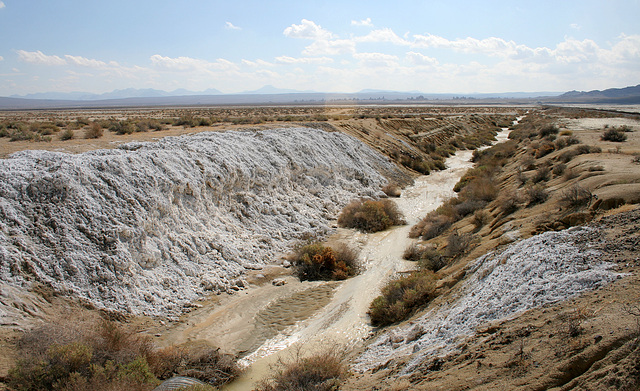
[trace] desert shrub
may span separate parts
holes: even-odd
[[[587,206],[591,202],[593,195],[589,190],[577,184],[575,184],[564,191],[561,196],[560,199],[561,202],[570,208],[578,208]]]
[[[293,391],[302,390],[325,391],[337,390],[342,380],[347,374],[346,366],[343,361],[343,354],[336,348],[331,348],[313,355],[305,357],[299,350],[287,359],[280,359],[272,369],[272,373],[258,383],[256,391]]]
[[[294,251],[290,258],[298,277],[302,280],[329,280],[331,279],[342,280],[354,275],[359,271],[358,254],[356,251],[345,245],[339,245],[334,248],[326,246],[319,242],[312,242],[297,247]]]
[[[474,239],[473,234],[469,233],[460,233],[456,231],[447,237],[447,246],[445,250],[445,254],[447,257],[454,258],[458,257],[464,254],[468,251],[472,241]]]
[[[402,215],[393,201],[387,199],[377,200],[365,200],[361,199],[350,202],[342,211],[338,218],[338,224],[343,227],[354,228],[366,232],[375,232],[384,230],[394,225],[400,225],[405,223]]]
[[[555,135],[559,133],[559,130],[557,126],[552,124],[551,124],[544,126],[539,132],[539,136],[542,138],[547,137],[551,135]]]
[[[533,185],[529,186],[525,189],[525,193],[527,197],[527,206],[532,206],[537,204],[544,203],[548,199],[549,195],[545,188],[540,185]]]
[[[130,134],[134,133],[136,130],[136,126],[132,122],[128,121],[117,121],[113,120],[110,124],[108,128],[109,131],[114,132],[119,135]]]
[[[518,210],[520,207],[520,199],[519,195],[514,192],[507,192],[500,197],[497,202],[499,206],[499,209],[503,216],[511,214]]]
[[[477,210],[474,214],[472,218],[472,222],[476,228],[477,229],[479,229],[486,224],[489,220],[489,214],[484,210]]]
[[[103,136],[103,130],[101,126],[97,123],[93,122],[85,132],[84,137],[86,139],[95,139],[99,138]]]
[[[11,389],[23,391],[38,390],[104,390],[145,391],[153,389],[161,380],[177,374],[194,376],[216,385],[222,384],[239,374],[233,357],[220,354],[218,350],[210,349],[203,352],[184,348],[155,349],[150,337],[138,334],[134,329],[123,326],[115,322],[103,320],[99,323],[77,322],[67,319],[66,323],[49,324],[25,333],[18,343],[19,352],[21,357],[11,369],[7,378],[7,382]],[[198,372],[204,366],[206,370]]]
[[[75,136],[74,131],[71,129],[67,129],[60,134],[59,139],[63,141],[70,140],[74,138]]]
[[[566,164],[562,163],[558,163],[560,164],[556,164],[552,170],[553,175],[558,176],[562,175],[565,171],[567,167]]]
[[[9,138],[10,136],[10,141],[19,141],[34,140],[34,141],[38,139],[38,134],[25,129],[25,130],[18,129],[11,132]]]
[[[448,265],[445,257],[441,253],[435,249],[430,248],[426,248],[422,253],[420,258],[418,261],[418,265],[421,270],[428,270],[436,272]]]
[[[627,140],[627,136],[624,131],[621,130],[616,128],[611,128],[606,130],[605,130],[602,136],[601,137],[602,140],[606,141],[619,142],[623,142]]]
[[[537,183],[548,180],[551,172],[551,169],[547,166],[545,165],[538,168],[535,173],[531,178],[532,183]]]
[[[540,158],[545,156],[551,153],[555,150],[555,146],[553,143],[549,142],[544,142],[535,148],[534,149],[534,154],[535,158]]]
[[[400,197],[401,195],[401,191],[397,184],[391,183],[389,183],[382,188],[382,190],[387,196],[392,197]]]
[[[441,234],[452,225],[453,221],[451,217],[437,213],[439,212],[434,211],[427,214],[427,216],[411,228],[410,234],[409,236],[413,238],[421,237],[426,240],[434,238]]]
[[[381,290],[381,295],[374,299],[369,308],[368,314],[374,326],[381,326],[388,325],[403,320],[417,308],[426,304],[432,299],[435,289],[435,276],[433,272],[425,271],[421,271],[391,279]]]
[[[416,244],[412,244],[403,252],[403,258],[407,260],[417,262],[421,270],[430,270],[436,272],[442,268],[447,264],[446,260],[439,251],[430,247],[422,246]]]

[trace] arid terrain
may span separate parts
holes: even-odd
[[[24,333],[46,323],[82,322],[100,317],[131,325],[161,348],[208,344],[239,358],[246,371],[223,389],[252,390],[277,362],[298,351],[312,355],[328,345],[339,346],[347,369],[338,388],[346,390],[623,389],[640,388],[640,242],[640,114],[571,107],[373,106],[302,106],[0,112],[0,156],[6,164],[0,214],[4,247],[0,255],[0,379],[6,381],[20,354],[19,343]],[[404,251],[413,246],[438,252],[445,263],[429,275],[434,284],[428,300],[389,325],[374,327],[366,312],[385,284],[399,277],[422,273],[422,263],[403,259]],[[343,281],[299,281],[287,258],[295,243],[310,237],[349,245],[359,251],[362,273]],[[400,197],[392,198],[408,223],[371,234],[337,226],[338,212],[354,197],[385,197],[381,190],[387,183],[402,189]],[[44,205],[52,203],[30,187],[28,167],[47,168],[52,175],[67,165],[75,170],[50,178],[44,168],[39,192],[49,191],[47,179],[72,178],[47,196],[60,198],[42,215],[37,207],[11,204],[24,192]],[[73,186],[99,182],[106,177],[116,192],[94,191],[107,198],[78,198],[88,211],[69,215],[64,205],[83,191]],[[54,267],[54,260],[77,257],[96,263],[109,259],[113,276],[83,278],[83,265],[69,261]],[[55,242],[57,215],[76,222],[64,229],[64,238],[81,235],[77,242],[46,252]],[[170,160],[171,155],[177,162],[154,171],[142,164]],[[100,199],[117,209],[120,201],[127,212],[113,218]],[[102,242],[114,226],[113,244]],[[23,182],[9,186],[11,178],[21,176]],[[57,154],[21,152],[27,150],[61,152]],[[118,264],[117,257],[128,259],[124,267]],[[89,247],[96,257],[80,252]],[[39,253],[50,257],[38,264]]]

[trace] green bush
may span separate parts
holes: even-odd
[[[429,271],[420,271],[405,276],[401,276],[391,280],[382,288],[381,295],[374,299],[370,306],[368,311],[371,321],[374,326],[382,326],[392,324],[405,319],[415,310],[419,307],[427,304],[433,297],[435,289],[435,276],[433,272]]]
[[[384,230],[392,226],[397,225],[406,224],[402,215],[393,201],[387,199],[377,200],[361,200],[355,200],[348,204],[342,211],[338,218],[338,225],[342,227],[352,228],[360,230],[364,232],[375,232]]]
[[[356,251],[345,245],[336,245],[335,248],[325,246],[319,242],[307,243],[296,248],[290,259],[295,269],[297,276],[302,280],[342,280],[355,275],[359,272],[358,255]]]

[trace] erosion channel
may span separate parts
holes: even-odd
[[[233,383],[226,386],[224,390],[246,390],[267,374],[271,364],[300,348],[307,354],[328,345],[349,347],[358,344],[371,335],[373,330],[366,313],[370,303],[378,295],[383,284],[394,274],[413,269],[416,265],[402,258],[403,251],[414,241],[407,236],[411,226],[454,194],[453,186],[471,165],[472,150],[458,152],[446,160],[446,169],[427,176],[418,177],[413,185],[404,189],[400,198],[395,199],[408,224],[380,232],[367,234],[348,229],[339,228],[328,241],[340,241],[360,250],[363,271],[360,275],[342,282],[300,282],[296,277],[285,277],[286,284],[282,286],[267,284],[256,286],[213,302],[205,301],[200,308],[184,316],[176,326],[167,327],[158,334],[158,342],[165,345],[185,343],[191,341],[204,340],[224,350],[244,355],[242,362],[247,368],[243,375]],[[509,130],[503,129],[497,136],[497,142],[506,140]]]

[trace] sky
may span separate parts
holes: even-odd
[[[128,88],[151,88],[169,91],[182,88],[197,92],[212,88],[228,93],[250,91],[269,85],[283,89],[325,92],[355,92],[366,89],[444,93],[555,92],[617,88],[640,84],[640,0],[538,0],[534,1],[386,0],[295,0],[224,1],[212,0],[0,0],[0,96],[48,92],[81,92],[102,93]]]

